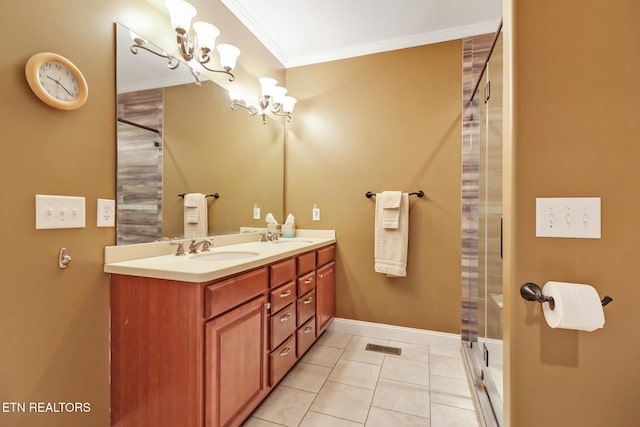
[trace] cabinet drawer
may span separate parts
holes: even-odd
[[[276,313],[282,309],[283,307],[292,302],[296,299],[296,281],[291,281],[291,282],[274,290],[270,292],[271,313]]]
[[[296,310],[297,318],[297,326],[299,327],[310,318],[314,316],[316,307],[316,293],[314,289],[301,297],[297,299],[297,306]]]
[[[298,276],[312,271],[316,268],[316,257],[315,252],[310,252],[305,254],[299,255],[297,258],[297,274]]]
[[[296,308],[294,303],[291,303],[276,314],[272,315],[270,319],[271,326],[270,341],[270,349],[274,349],[282,343],[286,339],[295,332],[297,324],[296,321]]]
[[[296,334],[297,340],[297,357],[299,358],[309,349],[316,339],[315,335],[315,317],[313,317],[302,326],[298,329]]]
[[[270,385],[273,386],[284,376],[295,363],[297,359],[296,354],[296,336],[294,334],[274,351],[270,355],[271,362],[270,365],[271,369],[270,376]]]
[[[297,295],[302,295],[313,289],[314,289],[316,280],[315,276],[315,272],[313,272],[300,277],[297,281]]]
[[[317,250],[317,266],[322,266],[335,259],[335,253],[336,245],[333,245],[323,248]]]
[[[295,280],[296,274],[296,262],[295,258],[290,258],[290,259],[274,264],[270,266],[271,278],[270,283],[271,289],[290,281]]]
[[[205,291],[205,310],[207,318],[214,317],[235,307],[267,291],[268,289],[268,271],[266,267],[243,274],[221,282],[208,286]]]

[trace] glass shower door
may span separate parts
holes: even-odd
[[[468,119],[466,123],[468,135],[463,153],[464,182],[463,189],[463,323],[462,330],[463,348],[470,370],[483,417],[487,426],[502,426],[503,391],[502,344],[502,188],[502,36],[498,34],[476,90],[467,106]]]

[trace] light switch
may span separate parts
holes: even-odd
[[[601,239],[601,199],[596,197],[591,198],[536,198],[536,237],[577,238],[586,238]]]
[[[85,197],[64,196],[42,195],[36,195],[36,229],[73,228],[85,228]]]

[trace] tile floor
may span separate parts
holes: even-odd
[[[314,345],[254,412],[243,427],[299,426],[304,427],[390,427],[479,427],[478,420],[466,375],[461,353],[455,350],[369,338],[327,331]],[[402,351],[400,356],[385,354],[364,350],[367,343],[400,347]]]

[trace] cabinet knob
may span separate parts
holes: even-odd
[[[323,278],[323,274],[319,274],[319,278],[323,279],[321,278]]]

